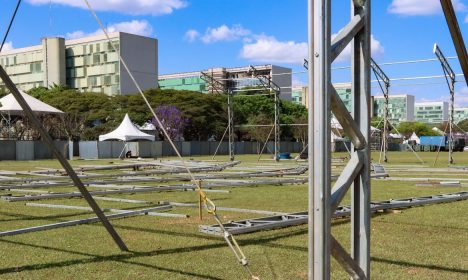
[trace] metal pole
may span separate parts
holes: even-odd
[[[388,161],[387,152],[388,154],[388,121],[389,123],[388,116],[389,94],[388,89],[388,85],[386,85],[384,95],[385,99],[384,114],[384,124],[383,143],[383,151],[384,157],[383,155],[384,161],[386,164]]]
[[[455,79],[451,79],[450,88],[450,105],[449,126],[449,164],[453,164],[454,163],[453,156],[453,145],[454,139],[453,135],[454,115],[454,105],[455,85]]]
[[[312,32],[309,37],[310,47],[310,58],[313,62],[309,70],[309,100],[313,100],[309,110],[309,162],[311,178],[309,182],[309,210],[310,214],[309,237],[309,268],[309,279],[330,279],[331,231],[330,201],[331,191],[331,129],[330,124],[331,92],[331,4],[329,0],[313,0],[310,7],[313,17],[308,21]]]
[[[275,126],[274,124],[275,143],[274,152],[275,160],[279,162],[280,144],[280,135],[279,116],[279,97],[278,99],[279,92],[275,91],[274,102],[274,118]]]
[[[313,280],[314,272],[314,239],[315,239],[313,214],[314,212],[314,172],[313,174],[314,166],[314,144],[313,140],[314,122],[314,104],[313,100],[314,96],[313,94],[314,64],[312,60],[314,56],[314,24],[315,14],[314,10],[315,0],[308,0],[308,57],[310,62],[308,68],[308,135],[308,171],[309,169],[308,176],[308,279]]]
[[[108,232],[122,251],[128,251],[128,248],[108,220],[96,202],[90,194],[67,160],[62,155],[54,144],[52,139],[41,124],[24,98],[3,68],[0,65],[0,77],[3,81],[5,85],[13,95],[22,108],[25,114],[40,133],[42,139],[58,160],[68,175],[72,180],[83,196],[89,205],[93,210]]]
[[[232,93],[231,89],[228,93],[228,128],[229,148],[229,156],[231,161],[234,161],[235,157],[234,144],[234,112],[232,100]]]
[[[362,29],[356,35],[352,43],[352,93],[354,97],[354,119],[358,124],[361,132],[369,144],[370,134],[370,123],[369,106],[371,97],[370,78],[370,57],[371,9],[370,0],[358,1],[352,0],[352,17],[361,14],[365,14],[364,25]],[[362,150],[364,159],[363,166],[352,187],[351,239],[352,249],[351,256],[363,271],[369,280],[370,274],[370,152],[369,145]]]

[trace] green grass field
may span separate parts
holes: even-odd
[[[169,213],[191,214],[189,219],[139,216],[115,220],[112,223],[130,249],[130,253],[121,253],[103,227],[97,223],[0,238],[0,278],[5,279],[228,279],[248,279],[248,275],[236,261],[223,239],[198,232],[198,225],[215,223],[206,213],[203,221],[199,221],[196,209],[175,207]],[[468,201],[412,208],[398,213],[383,213],[374,215],[371,222],[371,271],[373,279],[467,279],[468,271]],[[238,236],[238,241],[249,259],[252,271],[263,279],[307,279],[307,225],[299,226]],[[219,206],[279,211],[285,212],[302,211],[307,210],[307,185],[285,185],[281,186],[259,186],[231,188],[231,194],[207,193]],[[30,207],[21,202],[0,202],[0,231],[8,230],[93,216],[88,212]],[[454,192],[467,190],[468,184],[461,187],[416,187],[415,182],[372,180],[372,201]],[[453,173],[435,172],[404,172],[409,165],[431,167],[436,153],[419,153],[427,164],[421,165],[411,153],[390,152],[388,168],[392,177],[430,177],[468,179],[468,172],[461,170]],[[169,192],[113,195],[111,196],[157,202],[162,200],[195,203],[198,199],[195,192]],[[14,162],[0,161],[0,170],[33,170],[39,167],[60,167],[56,161]],[[333,234],[345,247],[349,248],[349,219],[333,221]],[[243,166],[253,167],[264,164],[275,166],[273,161],[265,160],[257,163],[256,156],[239,156]],[[149,206],[101,201],[97,201],[101,207],[126,209]],[[226,221],[258,216],[259,215],[219,211],[221,218]],[[42,200],[37,203],[48,203],[87,206],[83,199]],[[349,279],[338,264],[332,261],[332,279]],[[453,154],[457,165],[468,166],[468,152]],[[75,166],[90,164],[108,164],[110,160],[92,161],[71,161]],[[441,153],[437,167],[447,167],[447,153]],[[277,166],[291,166],[295,162],[282,162]],[[335,158],[346,155],[335,153]],[[373,160],[378,159],[378,154],[373,154]],[[343,203],[349,203],[349,196]],[[227,160],[219,156],[217,160]]]

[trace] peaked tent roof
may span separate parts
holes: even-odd
[[[31,96],[22,91],[19,91],[27,103],[31,108],[33,112],[37,113],[56,114],[65,114],[60,110],[49,105]],[[12,115],[23,115],[23,110],[20,105],[11,93],[6,96],[0,99],[0,112],[8,113]]]
[[[155,136],[144,133],[137,128],[132,122],[127,113],[121,124],[113,131],[107,134],[99,136],[99,141],[114,140],[130,141],[137,140],[146,140],[153,141],[155,140]]]

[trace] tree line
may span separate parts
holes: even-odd
[[[32,96],[63,111],[65,115],[56,117],[42,116],[41,121],[48,131],[55,139],[86,140],[97,140],[100,135],[111,131],[119,125],[127,112],[133,122],[140,125],[150,122],[155,123],[152,115],[140,95],[123,95],[109,96],[102,93],[80,92],[76,90],[61,86],[55,86],[49,89],[42,87],[35,88],[27,92]],[[191,91],[164,89],[151,89],[143,92],[153,108],[164,116],[174,115],[163,111],[170,107],[173,112],[180,112],[183,123],[182,136],[186,141],[197,140],[202,141],[211,139],[220,140],[227,126],[227,96],[223,94],[203,94]],[[236,140],[257,140],[264,141],[267,133],[260,133],[261,129],[257,127],[241,127],[246,124],[273,124],[274,110],[273,97],[261,95],[255,96],[240,93],[233,98],[235,130]],[[280,122],[286,124],[306,121],[307,110],[304,106],[283,100],[280,104]],[[281,128],[281,138],[286,139],[291,139],[298,135],[291,126]],[[20,121],[20,125],[26,126],[28,120]],[[163,134],[158,131],[160,138],[164,138]]]

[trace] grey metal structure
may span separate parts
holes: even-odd
[[[352,0],[351,5],[351,20],[332,40],[331,27],[331,0],[309,0],[309,145],[309,214],[309,247],[308,278],[316,280],[323,279],[330,279],[330,263],[332,255],[350,276],[355,279],[370,279],[370,149],[368,143],[370,132],[370,22],[371,17],[370,0]],[[352,74],[353,116],[348,112],[331,82],[331,65],[350,42],[352,47]],[[351,158],[331,190],[331,130],[330,117],[332,112],[334,114],[353,144]],[[352,190],[351,221],[351,254],[347,253],[331,234],[331,218],[350,186]]]
[[[264,88],[268,90],[274,94],[274,159],[279,162],[280,144],[280,118],[279,120],[280,112],[280,101],[279,96],[281,92],[281,88],[274,82],[271,77],[259,74],[257,69],[253,66],[250,66],[250,71],[255,78],[257,78]],[[266,143],[267,141],[270,139],[266,139]]]
[[[24,98],[1,65],[0,67],[0,78],[8,89],[13,95],[22,108],[24,113],[32,124],[39,132],[42,138],[62,166],[81,194],[93,210],[96,215],[98,220],[101,221],[104,226],[115,242],[122,251],[129,251],[126,245],[110,223],[107,218],[101,210],[99,206],[90,194],[70,164],[54,144],[54,143],[51,137],[44,128]]]
[[[453,164],[453,143],[454,139],[453,137],[454,115],[454,110],[455,88],[456,76],[450,65],[442,52],[437,44],[435,44],[433,51],[439,60],[441,64],[450,93],[450,100],[449,123],[448,125],[449,129],[449,135],[448,139],[449,149],[449,153],[448,160],[449,164]]]
[[[453,5],[451,0],[440,0],[442,7],[451,35],[457,54],[460,63],[465,79],[466,84],[468,85],[468,54],[466,48],[460,28],[458,22]]]
[[[389,95],[390,79],[374,60],[371,57],[371,67],[375,76],[376,76],[379,86],[381,89],[385,99],[384,108],[384,125],[382,138],[382,142],[381,151],[379,157],[379,164],[383,156],[383,162],[388,162],[387,151],[388,153],[388,147],[389,125],[388,115]]]
[[[234,221],[224,224],[224,227],[232,234],[238,235],[260,231],[277,229],[292,226],[304,224],[308,223],[308,211],[300,212],[285,214],[273,215],[266,217],[257,218],[238,221]],[[468,192],[451,193],[438,195],[399,199],[395,199],[377,202],[372,202],[370,208],[371,213],[383,210],[401,209],[434,204],[454,202],[468,199]],[[332,215],[333,218],[338,218],[349,217],[352,213],[352,208],[349,206],[338,206]],[[199,228],[201,232],[216,235],[220,235],[223,233],[217,225],[201,225]]]
[[[227,128],[229,153],[230,161],[234,161],[235,157],[234,144],[234,120],[233,97],[233,93],[232,89],[228,89],[227,96],[228,125]],[[210,88],[214,89],[218,93],[220,94],[224,92],[225,86],[220,81],[216,79],[211,75],[209,75],[202,71],[200,77],[203,80],[209,84]],[[217,148],[213,158],[215,157],[220,145],[224,139],[225,133],[222,137]]]

